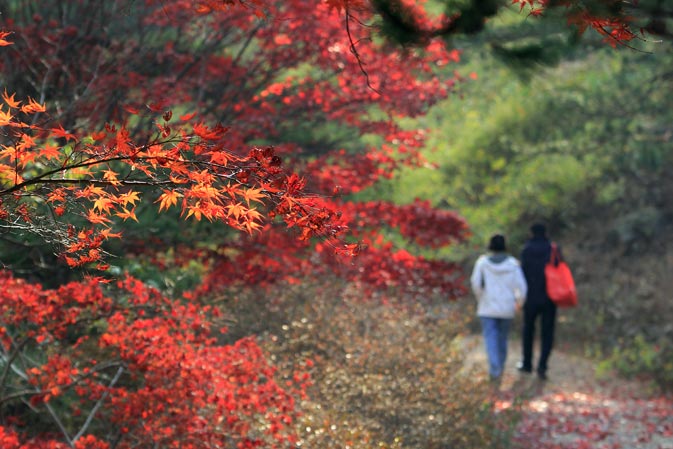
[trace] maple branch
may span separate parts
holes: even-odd
[[[28,338],[24,338],[19,345],[16,345],[11,337],[8,337],[12,340],[12,344],[15,348],[9,357],[5,354],[0,355],[6,364],[5,368],[0,379],[0,392],[4,392],[5,388],[5,385],[10,369],[25,380],[27,380],[27,375],[14,365],[14,360],[18,357],[20,349],[30,340]],[[0,403],[2,403],[2,399],[0,399]]]
[[[350,45],[350,51],[355,57],[357,61],[359,67],[362,73],[364,74],[368,88],[381,96],[381,92],[372,86],[370,81],[370,77],[358,52],[351,32],[350,25],[351,16],[350,11],[348,6],[346,6],[345,11],[345,25],[348,38]]]
[[[82,436],[92,422],[95,415],[109,395],[109,389],[113,388],[119,379],[124,370],[124,366],[120,366],[117,371],[107,388],[108,388],[102,395],[97,402],[89,414],[86,420],[77,434],[73,438],[73,443],[76,443],[78,439]]]
[[[238,67],[240,61],[252,42],[255,36],[263,27],[261,21],[249,34],[246,39],[246,40],[237,53],[235,57],[232,62],[232,67]],[[228,71],[227,76],[224,81],[224,85],[228,84],[231,77],[233,71]]]
[[[68,445],[71,447],[74,447],[74,443],[70,437],[68,432],[64,425],[54,410],[48,402],[46,402],[45,407],[48,411],[54,421],[57,425],[64,436]]]
[[[133,155],[129,155],[99,159],[92,158],[88,160],[56,168],[40,174],[33,178],[0,191],[0,196],[7,195],[31,185],[53,183],[61,183],[65,184],[80,183],[101,183],[101,185],[112,185],[115,183],[108,181],[92,180],[52,179],[48,177],[61,172],[80,168],[84,168],[114,162],[130,160],[148,147],[144,145],[137,150]],[[154,182],[144,181],[131,181],[127,180],[122,181],[131,185],[159,185],[170,184],[170,181],[158,181]],[[136,158],[142,160],[155,160],[155,157]],[[163,141],[162,144],[170,143],[172,141]]]
[[[646,54],[655,54],[652,52],[639,49],[616,37],[608,30],[603,26],[598,27],[602,33],[617,44],[638,52]],[[630,33],[635,38],[637,38],[636,34]]]
[[[124,370],[124,365],[118,361],[110,361],[106,362],[100,363],[91,368],[86,374],[79,377],[64,385],[60,385],[58,386],[64,390],[69,389],[76,385],[83,380],[91,377],[95,374],[111,367],[119,367],[119,370]],[[44,394],[44,391],[40,389],[24,389],[0,398],[0,405],[13,399],[21,398],[22,396],[29,395],[34,396]],[[28,376],[18,368],[16,368],[18,374],[23,380],[27,380]],[[110,387],[114,385],[113,383]]]
[[[18,189],[12,188],[4,191],[0,191],[0,196],[8,194],[20,189],[29,185],[42,184],[77,184],[103,186],[117,186],[121,185],[126,186],[151,186],[174,185],[177,183],[169,180],[162,181],[158,180],[149,180],[145,181],[139,180],[130,180],[126,179],[114,181],[109,181],[97,179],[57,179],[49,178],[47,179],[35,179],[35,182],[27,182],[20,184]]]
[[[50,170],[28,180],[3,190],[0,190],[0,197],[22,189],[25,187],[42,183],[53,182],[77,181],[79,180],[67,180],[63,179],[59,180],[51,179],[45,179],[45,178],[64,171],[80,168],[88,167],[109,162],[122,161],[130,158],[130,156],[120,156],[120,157],[78,163],[72,165],[64,166]]]
[[[225,110],[225,115],[229,115],[233,109],[233,105],[235,105],[239,99],[246,95],[248,95],[250,91],[257,91],[260,87],[268,84],[277,74],[276,70],[267,69],[257,84],[249,84],[248,81],[252,77],[246,77],[237,88],[232,98],[227,102],[228,106]],[[261,60],[255,65],[251,66],[247,73],[249,74],[253,73],[257,74],[261,73],[260,67],[265,65],[265,61]],[[220,106],[222,102],[212,102],[208,107],[204,109],[204,116],[212,113]],[[244,89],[249,86],[248,90]]]
[[[5,388],[4,385],[10,366],[22,379],[27,380],[28,378],[27,374],[16,367],[14,367],[13,360],[22,355],[20,349],[26,344],[29,339],[25,338],[21,343],[14,351],[11,358],[7,359],[3,354],[3,358],[8,362],[3,373],[1,386],[3,392]],[[52,418],[63,434],[69,446],[73,447],[73,444],[67,431],[67,430],[50,404],[47,402],[45,406]],[[0,404],[6,400],[4,396],[0,401]],[[19,392],[23,395],[26,392]],[[39,389],[36,390],[41,393]]]

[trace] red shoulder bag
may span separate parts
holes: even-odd
[[[549,297],[558,307],[573,307],[577,305],[578,301],[574,280],[571,272],[568,266],[561,258],[556,244],[552,242],[552,249],[549,262],[545,265],[546,290]]]

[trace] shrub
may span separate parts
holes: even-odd
[[[643,377],[650,379],[658,386],[664,390],[673,390],[673,343],[665,339],[655,342],[648,341],[643,335],[637,335],[634,339],[627,341],[621,341],[618,346],[614,348],[610,356],[599,365],[599,374],[604,374],[608,371],[614,370],[619,374],[628,378]]]

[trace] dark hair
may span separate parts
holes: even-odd
[[[491,251],[498,252],[502,252],[506,251],[505,237],[502,235],[498,234],[491,236],[490,242],[488,248]]]
[[[545,237],[546,235],[546,228],[544,224],[538,223],[536,223],[532,225],[530,229],[534,237]]]

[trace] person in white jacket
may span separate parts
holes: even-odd
[[[527,285],[518,260],[506,252],[505,236],[496,233],[491,239],[488,247],[489,253],[479,257],[475,264],[471,277],[471,287],[478,301],[477,314],[481,322],[484,341],[489,363],[489,375],[492,380],[499,380],[503,372],[507,355],[508,335],[512,320],[526,297]]]

